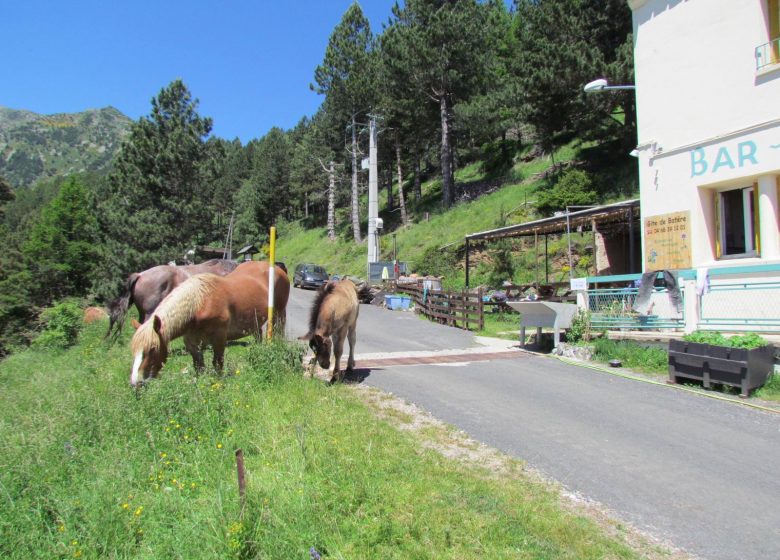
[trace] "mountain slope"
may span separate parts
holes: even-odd
[[[132,121],[115,108],[93,109],[78,113],[62,113],[50,115],[42,115],[27,111],[0,107],[0,173],[15,187],[32,184],[39,179],[76,172],[100,170],[107,167],[129,130]]]

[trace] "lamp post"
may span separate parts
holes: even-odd
[[[634,90],[636,89],[635,85],[608,85],[608,80],[601,78],[592,81],[585,85],[583,89],[586,93],[591,93],[609,90]]]

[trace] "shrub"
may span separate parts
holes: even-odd
[[[574,343],[584,340],[586,341],[590,341],[592,334],[590,317],[590,313],[588,310],[580,308],[572,320],[571,325],[567,333],[567,341]]]
[[[40,320],[43,325],[43,330],[33,342],[33,347],[37,348],[60,349],[65,349],[75,344],[82,326],[82,309],[75,301],[63,301],[50,308],[45,309],[40,316]]]
[[[550,215],[553,211],[565,210],[567,206],[584,205],[593,204],[597,198],[597,194],[592,188],[592,180],[585,171],[574,169],[563,174],[558,182],[550,188],[538,192],[537,203],[537,209],[541,215]]]
[[[252,344],[247,354],[247,361],[252,375],[262,384],[275,384],[292,375],[301,372],[302,359],[306,351],[306,346],[297,342],[290,342],[274,337],[271,341],[259,342]]]
[[[433,246],[425,250],[414,264],[413,270],[420,275],[425,275],[445,277],[449,278],[455,274],[456,268],[459,261],[456,253]]]

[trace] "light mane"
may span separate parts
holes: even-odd
[[[160,338],[154,330],[153,325],[155,316],[159,317],[162,323],[160,336],[167,342],[178,336],[182,329],[201,307],[206,296],[210,294],[220,280],[219,276],[212,274],[203,274],[191,277],[181,284],[164,298],[152,315],[138,328],[131,342],[131,349],[133,354],[160,347]]]

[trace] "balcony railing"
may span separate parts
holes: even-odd
[[[780,64],[780,38],[777,38],[765,44],[759,46],[755,48],[756,70],[759,71],[770,66]]]

